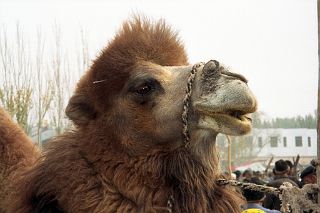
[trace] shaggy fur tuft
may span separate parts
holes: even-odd
[[[78,86],[78,93],[88,94],[93,95],[92,100],[98,109],[104,110],[109,106],[106,97],[110,97],[111,100],[115,91],[119,91],[127,80],[132,69],[137,63],[144,61],[150,62],[164,66],[172,66],[187,65],[188,63],[187,55],[183,45],[179,40],[177,34],[162,20],[156,23],[149,21],[138,16],[136,16],[131,20],[124,23],[121,29],[114,38],[95,61],[86,76],[83,77]],[[93,84],[94,81],[102,81],[109,83],[101,83]]]

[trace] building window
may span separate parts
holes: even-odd
[[[296,147],[302,147],[302,136],[297,136],[296,135],[295,140]]]
[[[283,146],[286,147],[287,147],[287,138],[285,137],[283,137]]]
[[[308,137],[308,147],[311,147],[311,137]]]
[[[276,137],[270,137],[270,146],[273,147],[278,147],[278,138]]]
[[[258,147],[261,148],[262,148],[263,145],[262,141],[262,137],[258,137]]]

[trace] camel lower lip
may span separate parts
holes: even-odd
[[[217,132],[224,133],[222,134],[237,135],[242,135],[248,133],[251,129],[252,123],[252,119],[246,115],[240,115],[236,117],[228,114],[212,113],[214,114],[204,114],[200,116],[199,125],[200,128],[211,129]]]

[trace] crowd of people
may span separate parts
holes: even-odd
[[[243,182],[269,186],[276,188],[279,188],[284,182],[288,182],[297,187],[302,187],[306,184],[312,184],[317,182],[316,170],[315,166],[311,165],[311,164],[306,167],[298,174],[291,161],[282,159],[275,162],[275,165],[271,173],[266,174],[259,171],[246,170],[242,173],[238,170],[233,172],[237,180]],[[272,194],[266,194],[262,192],[244,189],[243,194],[247,201],[247,205],[244,209],[243,213],[280,213],[281,203],[280,198]],[[316,200],[316,194],[312,194],[309,199]]]

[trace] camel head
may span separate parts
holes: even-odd
[[[217,61],[213,60],[206,63],[198,74],[194,91],[195,94],[192,100],[192,105],[197,116],[197,128],[204,129],[209,129],[216,133],[221,133],[229,135],[242,135],[248,133],[251,129],[251,118],[250,113],[256,112],[257,104],[253,94],[248,87],[246,78],[227,69]]]
[[[107,138],[132,154],[145,154],[156,148],[162,148],[174,149],[183,145],[184,137],[182,133],[183,126],[181,117],[184,107],[184,102],[188,81],[193,65],[189,65],[184,48],[174,32],[163,22],[153,24],[137,18],[124,24],[122,29],[103,51],[93,64],[91,68],[82,78],[74,95],[70,100],[66,112],[69,117],[79,128],[83,128],[100,136],[99,141],[103,141]],[[198,69],[191,89],[192,93],[190,99],[188,110],[188,128],[193,141],[200,136],[195,133],[200,131],[213,138],[219,133],[234,135],[241,135],[249,132],[251,128],[251,120],[246,114],[256,111],[256,100],[247,85],[247,81],[243,76],[231,72],[218,62],[213,60],[201,65]]]

